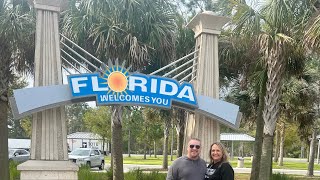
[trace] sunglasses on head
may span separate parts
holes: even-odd
[[[196,149],[200,149],[200,145],[189,145],[189,146],[192,150],[195,146]]]

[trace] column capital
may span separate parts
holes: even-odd
[[[188,28],[192,29],[195,33],[195,37],[196,37],[203,33],[220,35],[221,29],[226,23],[230,21],[230,18],[214,15],[215,14],[211,11],[205,11],[203,12],[198,14],[194,17],[191,20],[187,25]]]
[[[59,12],[65,9],[66,9],[68,1],[66,0],[33,0],[34,7],[37,9],[45,10],[50,11],[54,11]]]

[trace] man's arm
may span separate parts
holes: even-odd
[[[177,175],[176,161],[174,161],[170,167],[169,167],[167,175],[166,180],[178,180]]]

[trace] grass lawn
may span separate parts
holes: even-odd
[[[285,175],[287,176],[285,177],[294,178],[294,180],[319,180],[319,177],[307,177],[303,176],[291,175]],[[249,180],[250,178],[250,174],[235,174],[235,180]]]
[[[148,154],[146,159],[143,159],[143,156],[138,156],[134,155],[130,157],[124,156],[124,164],[131,164],[150,165],[161,165],[163,160],[163,156],[161,155],[157,155],[157,158],[151,157]],[[304,162],[286,162],[285,160],[284,165],[285,166],[279,166],[275,163],[273,163],[273,169],[290,169],[295,170],[293,169],[307,170],[308,166],[308,163]],[[247,168],[251,168],[251,163],[250,158],[245,158],[244,167]],[[237,159],[235,159],[231,161],[232,168],[233,167],[237,167]],[[315,164],[314,166],[314,170],[320,170],[320,166],[319,164]],[[107,156],[106,159],[106,163],[110,163],[110,156]],[[171,165],[172,161],[170,161],[170,156],[168,156],[168,162],[169,166]],[[176,159],[176,156],[174,156],[173,159]]]
[[[148,154],[146,159],[143,159],[143,156],[136,156],[134,155],[130,157],[126,156],[123,157],[124,161],[124,164],[131,164],[148,165],[162,165],[163,160],[163,156],[161,155],[157,155],[157,158],[154,158],[154,156],[150,157]],[[109,159],[112,157],[108,156],[105,159],[106,163],[110,163],[111,160]],[[170,159],[170,155],[168,158],[168,165],[170,166],[172,162]],[[173,159],[176,159],[176,157],[175,155]]]
[[[249,180],[250,178],[250,174],[235,174],[235,180]]]

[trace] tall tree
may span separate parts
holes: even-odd
[[[91,108],[86,111],[83,116],[84,123],[86,128],[99,135],[104,139],[106,138],[111,139],[111,112],[109,107],[106,107],[100,106],[96,108]]]
[[[1,178],[6,180],[9,179],[8,150],[8,114],[8,93],[10,88],[13,83],[15,73],[21,73],[32,72],[33,68],[34,46],[35,21],[33,15],[23,10],[20,5],[13,6],[6,1],[1,1],[0,4],[0,145],[1,143],[0,152],[0,162],[1,166],[0,170]]]
[[[172,51],[174,43],[174,31],[175,27],[174,20],[174,14],[172,5],[169,1],[163,0],[150,1],[148,0],[126,0],[122,1],[114,0],[107,1],[99,0],[92,0],[86,1],[83,0],[79,1],[72,1],[70,11],[65,14],[64,27],[64,34],[75,39],[89,40],[96,49],[97,56],[106,62],[107,59],[119,59],[120,64],[126,59],[127,65],[132,65],[134,71],[143,71],[146,66],[150,63],[152,58],[162,61],[167,61],[172,59]],[[112,119],[112,156],[114,164],[113,169],[113,179],[123,179],[122,139],[122,115],[123,107],[114,105],[111,109]]]
[[[8,127],[11,127],[9,128],[8,137],[11,138],[28,138],[31,132],[26,130],[22,125],[22,122],[26,121],[30,121],[32,120],[28,117],[22,119],[14,119],[12,115],[11,109],[8,109]],[[27,83],[24,78],[22,78],[18,76],[17,75],[14,79],[14,81],[11,86],[9,92],[10,96],[12,96],[12,90],[17,89],[23,88],[27,86]]]
[[[84,115],[88,110],[88,104],[84,103],[76,103],[78,104],[74,104],[66,106],[66,116],[68,127],[68,134],[70,134],[76,132],[83,132],[86,130],[84,120]]]
[[[165,137],[164,136],[163,117],[160,116],[160,111],[154,108],[144,108],[142,111],[144,118],[144,127],[146,127],[144,133],[144,137],[148,137],[149,142],[145,142],[150,144],[153,140],[154,145],[154,149],[155,157],[157,152],[156,142],[159,142],[161,138]],[[144,143],[146,140],[146,138],[144,138]]]
[[[253,164],[250,179],[258,179],[259,174],[260,160],[262,148],[263,130],[264,123],[262,114],[264,106],[264,97],[266,90],[265,86],[267,78],[266,74],[265,65],[261,59],[261,54],[255,43],[257,39],[257,34],[260,30],[260,27],[251,27],[241,28],[237,27],[232,32],[225,31],[220,38],[219,50],[220,56],[220,72],[222,77],[225,77],[220,82],[229,89],[233,89],[229,93],[225,100],[232,102],[240,106],[240,110],[243,114],[243,122],[240,124],[248,124],[252,126],[255,121],[255,138],[253,158]],[[260,17],[258,15],[249,17],[245,14],[240,14],[236,13],[233,18],[233,23],[238,23],[240,20],[247,19],[240,24],[254,24],[260,21]],[[252,10],[252,8],[245,4],[241,4],[247,11]]]
[[[301,43],[303,29],[305,26],[310,15],[310,2],[295,0],[296,1],[280,0],[273,0],[266,3],[262,8],[257,11],[250,8],[242,3],[237,4],[237,12],[240,16],[235,29],[240,28],[242,32],[249,31],[251,34],[255,29],[256,38],[257,36],[256,46],[260,48],[266,65],[267,73],[265,104],[263,114],[263,118],[265,123],[264,130],[263,148],[262,155],[262,163],[261,163],[259,179],[269,179],[271,171],[271,160],[273,136],[276,122],[278,118],[279,104],[279,100],[281,92],[281,88],[282,80],[286,71],[286,61],[303,62],[306,53],[302,50]],[[262,20],[257,21],[252,17],[258,17]],[[254,20],[252,24],[250,25],[248,20]]]
[[[314,167],[315,151],[316,138],[317,134],[317,128],[313,128],[312,136],[310,142],[310,151],[309,160],[307,174],[305,175],[310,176],[314,176]]]
[[[167,110],[160,110],[159,114],[160,120],[161,118],[164,122],[164,135],[163,152],[163,159],[162,168],[164,169],[168,169],[168,151],[169,143],[168,145],[169,139],[169,134],[171,123],[171,111]]]
[[[183,153],[183,146],[184,134],[185,126],[186,114],[185,110],[177,108],[175,108],[173,109],[173,113],[175,120],[176,125],[177,141],[177,157],[181,157]]]
[[[126,107],[125,109],[126,111],[124,115],[124,121],[123,120],[124,129],[125,133],[128,136],[126,137],[128,142],[128,156],[131,157],[131,146],[132,142],[136,141],[136,143],[140,136],[142,140],[143,139],[144,139],[146,135],[144,131],[143,130],[143,123],[144,119],[142,113],[141,107],[130,106],[132,107]]]

